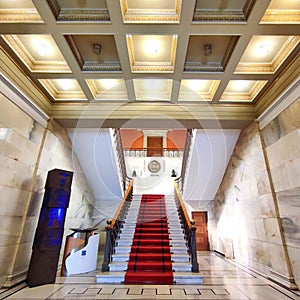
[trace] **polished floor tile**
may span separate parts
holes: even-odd
[[[217,300],[221,299],[244,300],[275,300],[300,299],[299,293],[284,288],[242,267],[211,252],[198,252],[198,259],[201,273],[204,277],[204,283],[192,285],[111,285],[96,284],[95,277],[96,271],[78,276],[62,277],[58,276],[55,284],[50,284],[43,286],[31,288],[24,285],[22,289],[13,292],[9,295],[9,291],[6,291],[6,296],[2,297],[0,293],[0,299],[13,299],[18,300],[33,299],[31,300],[46,299],[52,300],[73,299],[85,300],[96,299],[175,299],[181,300],[188,299]]]

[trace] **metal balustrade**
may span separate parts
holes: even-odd
[[[192,266],[192,272],[199,272],[199,265],[197,260],[196,239],[196,231],[195,222],[189,218],[182,198],[180,190],[176,181],[174,181],[175,195],[175,200],[177,207],[178,212],[184,229],[185,236],[187,241],[190,258],[190,259]]]

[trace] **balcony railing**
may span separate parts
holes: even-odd
[[[176,157],[182,157],[183,155],[184,149],[178,148],[161,148],[149,147],[147,148],[137,148],[123,149],[124,151],[124,156],[127,157],[148,157],[152,156],[159,157],[171,157],[169,158]],[[151,154],[153,155],[148,155]]]

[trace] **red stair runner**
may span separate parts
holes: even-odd
[[[125,275],[125,284],[173,284],[173,277],[171,257],[169,242],[168,224],[166,214],[165,199],[164,195],[156,195],[144,194],[142,197],[133,242],[129,259],[127,271]]]

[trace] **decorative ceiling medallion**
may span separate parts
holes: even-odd
[[[176,53],[177,41],[177,35],[126,35],[127,44],[128,48],[128,52],[130,60],[131,69],[133,73],[173,73],[174,71]]]
[[[160,163],[156,160],[153,160],[149,162],[148,166],[148,170],[152,173],[158,173],[160,171],[161,167]]]
[[[271,74],[275,73],[280,66],[292,51],[298,44],[300,40],[300,36],[291,36],[287,38],[282,47],[280,47],[279,51],[276,51],[269,61],[266,59],[263,61],[248,61],[244,58],[245,54],[243,56],[234,73],[271,73]],[[250,43],[246,51],[247,51],[255,47]],[[274,38],[279,40],[280,36]],[[263,38],[267,41],[267,36]]]
[[[120,0],[121,9],[124,23],[175,23],[175,24],[180,22],[180,16],[181,12],[182,0],[156,1],[157,2],[146,0],[140,1],[136,1]]]
[[[233,51],[239,38],[238,36],[222,35],[224,36],[214,35],[207,36],[203,35],[190,35],[184,68],[184,72],[201,72],[205,73],[210,72],[224,72]]]
[[[74,101],[87,100],[87,99],[85,95],[81,89],[78,83],[75,79],[39,79],[40,82],[45,88],[55,101],[71,100]]]
[[[253,102],[258,94],[262,89],[267,82],[267,81],[262,80],[258,81],[246,80],[231,80],[227,86],[223,94],[220,99],[221,103],[222,101],[231,102]]]
[[[219,5],[214,7],[214,2],[211,2],[211,4],[205,3],[205,1],[197,0],[194,12],[193,23],[242,23],[246,22],[254,4],[256,0],[232,1],[231,3],[232,7],[222,7],[220,9],[220,5],[222,6],[222,3],[216,2]]]
[[[57,73],[64,72],[70,73],[71,71],[60,52],[55,43],[53,39],[50,35],[32,35],[28,34],[26,35],[2,35],[2,37],[11,48],[18,56],[23,62],[31,72],[50,72]]]
[[[33,8],[34,9],[0,9],[0,23],[44,23],[41,17],[37,11],[37,10]]]
[[[61,6],[65,3],[62,1],[52,0],[48,0],[49,5],[55,17],[58,22],[110,22],[110,18],[108,10],[106,7],[90,7],[86,8],[78,7],[74,2],[74,7],[70,8]]]
[[[122,71],[121,65],[119,61],[118,53],[116,47],[115,40],[113,35],[99,35],[95,34],[91,35],[83,34],[79,34],[75,35],[66,35],[65,37],[68,43],[80,66],[82,71],[87,72],[116,72],[121,73]],[[99,52],[95,51],[94,46],[99,46]]]

